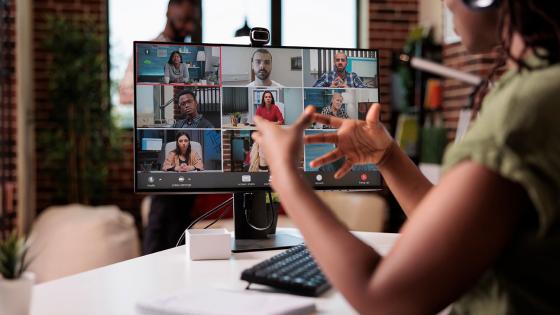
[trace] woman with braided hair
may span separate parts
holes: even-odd
[[[357,311],[364,314],[435,314],[452,303],[452,314],[560,314],[560,254],[560,7],[555,0],[443,0],[454,15],[455,30],[468,50],[475,53],[490,51],[499,45],[504,53],[506,72],[496,81],[481,88],[481,110],[471,128],[460,143],[454,144],[447,149],[443,163],[444,175],[438,185],[432,185],[397,145],[379,121],[380,105],[371,106],[365,121],[344,119],[314,113],[313,108],[307,108],[300,120],[288,128],[280,128],[262,119],[255,119],[258,129],[252,136],[265,152],[271,175],[271,185],[279,195],[285,210],[299,228],[312,254],[331,282]],[[337,148],[310,163],[315,167],[343,158],[345,162],[334,177],[341,178],[355,165],[375,163],[408,217],[397,243],[385,257],[350,233],[301,177],[294,161],[303,146],[302,134],[312,121],[336,127],[336,132],[305,136],[305,143],[335,143]]]

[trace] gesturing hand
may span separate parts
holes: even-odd
[[[301,156],[301,152],[303,145],[303,139],[302,135],[305,128],[310,124],[314,109],[312,106],[308,106],[305,111],[293,125],[284,128],[257,116],[253,117],[259,131],[253,133],[252,137],[264,151],[266,159],[272,174],[290,169],[290,167],[295,169],[297,158]]]
[[[341,178],[356,164],[380,163],[385,157],[391,147],[393,140],[383,125],[379,122],[380,110],[380,104],[376,103],[369,109],[365,121],[350,119],[343,119],[332,116],[317,114],[312,114],[312,121],[332,126],[339,129],[334,133],[324,133],[307,136],[305,136],[305,144],[320,143],[332,143],[336,145],[335,149],[320,157],[314,160],[310,164],[311,167],[316,167],[333,162],[344,157],[346,158],[345,162],[335,174],[335,178]]]

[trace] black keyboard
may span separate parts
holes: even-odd
[[[299,245],[274,256],[243,271],[241,275],[241,280],[249,281],[249,285],[255,283],[269,286],[286,291],[289,293],[306,296],[318,296],[332,287],[321,271],[308,250],[304,245]]]

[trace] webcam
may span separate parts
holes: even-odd
[[[270,39],[270,33],[268,29],[260,27],[255,27],[251,29],[250,33],[250,37],[251,45],[254,46],[263,46],[269,43]]]
[[[472,9],[477,10],[481,10],[493,8],[498,6],[500,2],[499,0],[463,0],[466,6]]]

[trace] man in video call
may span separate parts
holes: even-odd
[[[195,93],[190,90],[183,90],[176,95],[176,96],[180,111],[182,117],[186,117],[183,119],[177,120],[171,128],[215,128],[203,115],[198,112],[198,104]]]
[[[166,16],[167,20],[164,30],[152,41],[169,42],[184,42],[187,37],[193,36],[200,22],[200,11],[195,0],[169,0]],[[124,76],[120,83],[119,90],[120,104],[133,104],[134,75],[133,74],[133,58],[131,58],[126,69]]]
[[[313,87],[324,87],[347,88],[365,88],[367,87],[362,81],[356,73],[346,71],[347,61],[347,55],[342,52],[336,52],[334,61],[335,65],[335,70],[324,73],[314,84]]]
[[[272,55],[268,50],[263,48],[259,48],[253,52],[251,60],[251,66],[253,71],[255,75],[255,80],[249,83],[247,87],[267,86],[274,87],[284,87],[276,81],[270,79],[270,75],[272,71]]]

